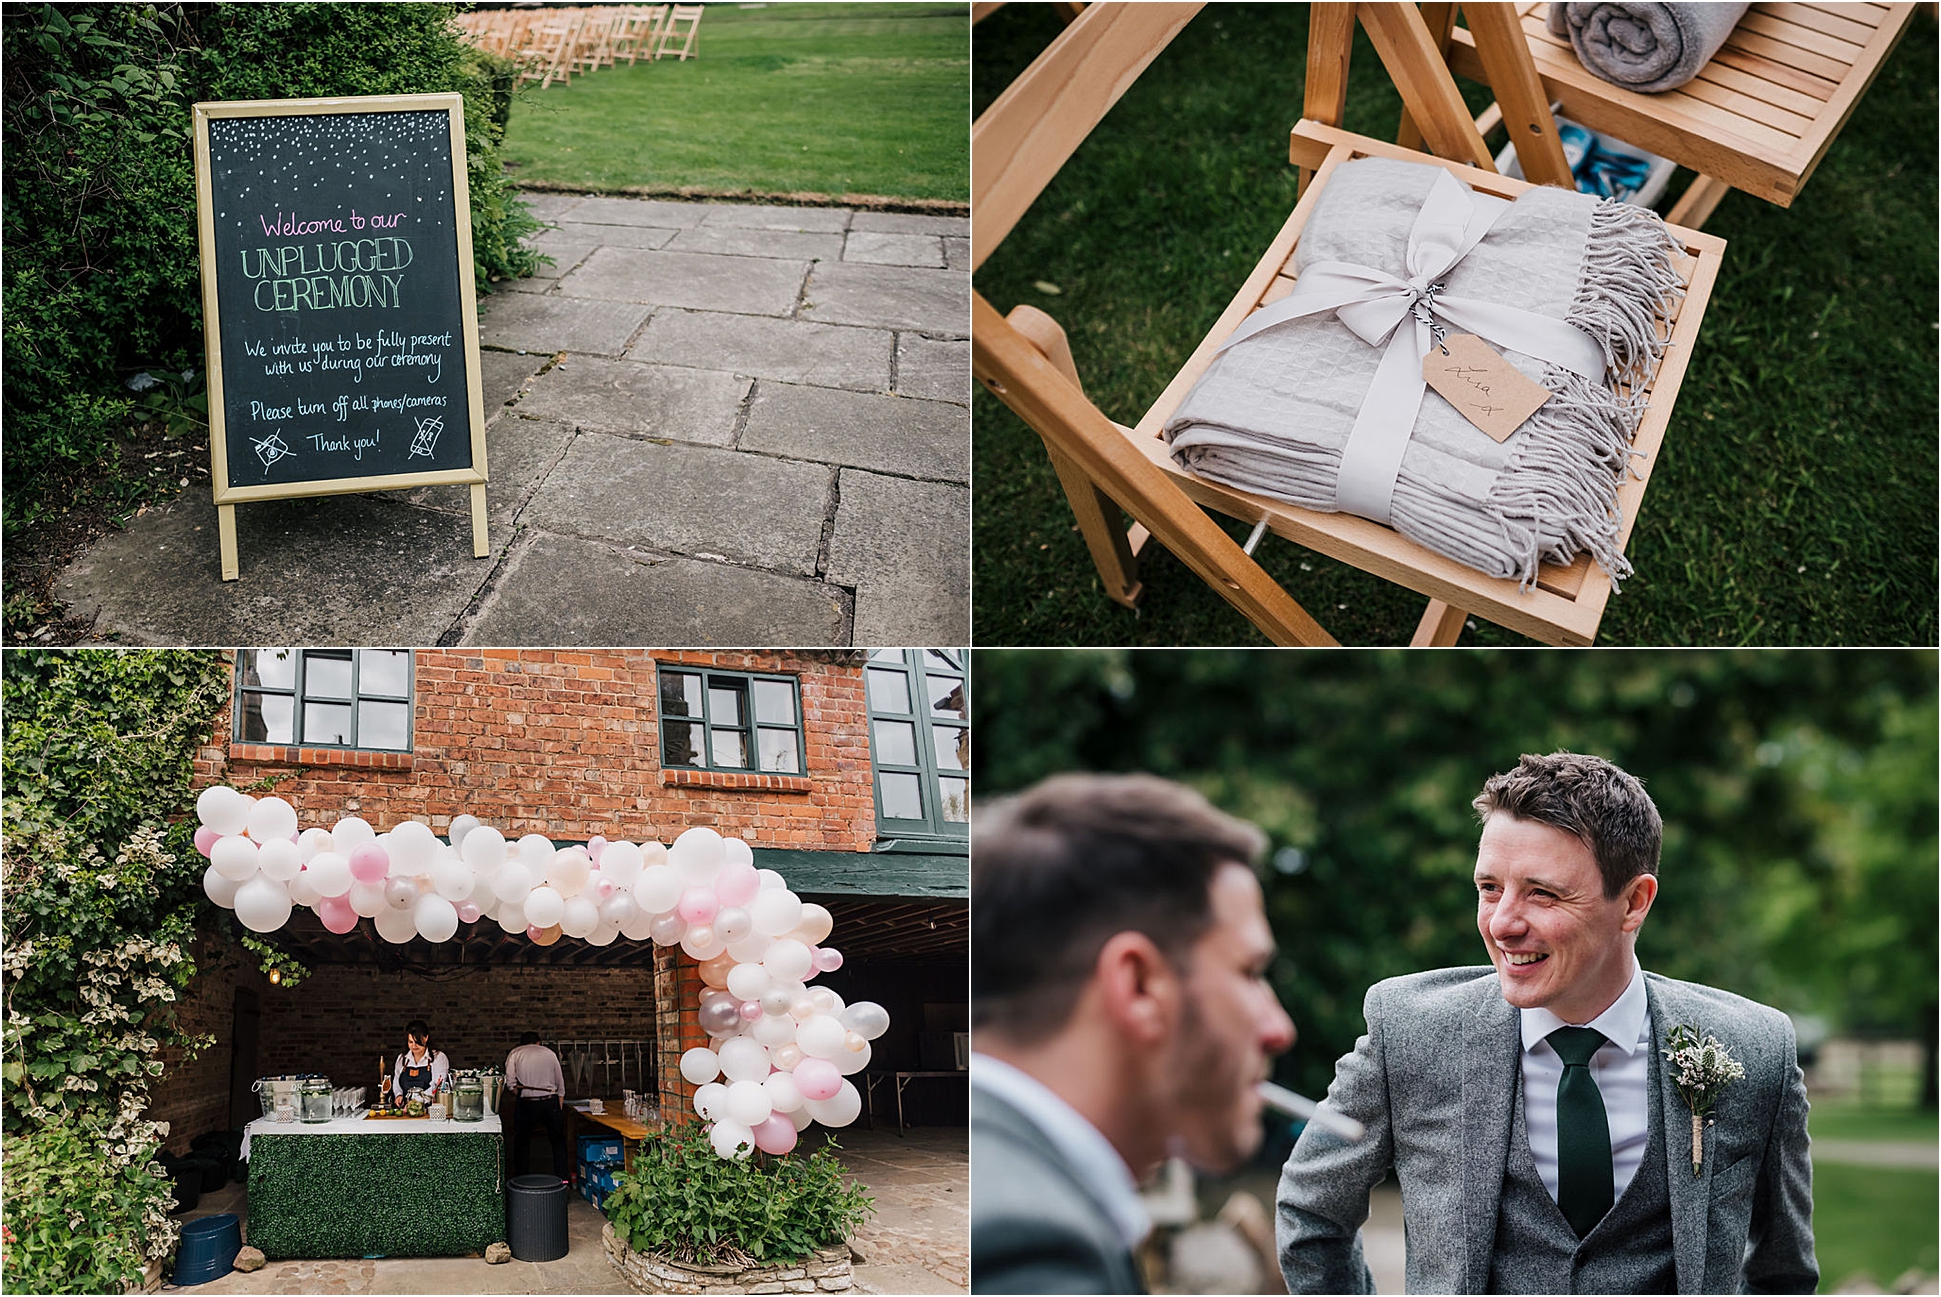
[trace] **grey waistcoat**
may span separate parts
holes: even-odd
[[[1664,1131],[1653,1104],[1643,1160],[1621,1198],[1581,1241],[1545,1187],[1530,1149],[1524,1117],[1522,1087],[1519,1074],[1510,1143],[1499,1206],[1488,1291],[1496,1293],[1671,1293],[1676,1291]]]

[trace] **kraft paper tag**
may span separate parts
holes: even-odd
[[[1446,335],[1440,348],[1432,347],[1423,362],[1423,379],[1466,418],[1500,444],[1552,396],[1552,392],[1524,376],[1480,337],[1470,334]]]

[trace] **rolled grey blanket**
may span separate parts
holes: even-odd
[[[1723,45],[1750,5],[1742,3],[1660,3],[1575,2],[1549,4],[1547,26],[1551,34],[1570,41],[1582,65],[1595,76],[1629,90],[1646,93],[1669,91],[1690,82]]]
[[[1663,352],[1658,330],[1683,292],[1671,262],[1677,248],[1657,216],[1642,208],[1542,186],[1525,192],[1445,278],[1447,294],[1535,312],[1581,329],[1603,351],[1605,374],[1599,382],[1499,347],[1517,369],[1556,394],[1501,444],[1490,438],[1433,391],[1425,394],[1396,479],[1388,523],[1417,543],[1491,575],[1533,585],[1540,562],[1566,563],[1588,551],[1615,582],[1631,571],[1619,548],[1616,491],[1641,409],[1614,386],[1649,375]],[[1174,460],[1196,475],[1321,511],[1335,511],[1339,464],[1383,354],[1331,314],[1288,320],[1239,340],[1220,354],[1163,427]],[[1318,201],[1296,249],[1296,272],[1321,262],[1343,262],[1405,276],[1410,231],[1441,168],[1385,159],[1361,159],[1338,166]]]

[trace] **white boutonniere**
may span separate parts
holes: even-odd
[[[1732,1058],[1727,1048],[1713,1036],[1700,1034],[1696,1027],[1679,1023],[1668,1031],[1663,1055],[1679,1071],[1674,1083],[1692,1112],[1691,1151],[1694,1176],[1700,1174],[1702,1163],[1702,1133],[1706,1118],[1726,1085],[1744,1077],[1744,1067]]]

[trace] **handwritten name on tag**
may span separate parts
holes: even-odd
[[[1451,334],[1443,340],[1442,348],[1431,348],[1423,363],[1423,379],[1472,423],[1498,442],[1503,442],[1553,394],[1523,375],[1483,340],[1472,334]]]

